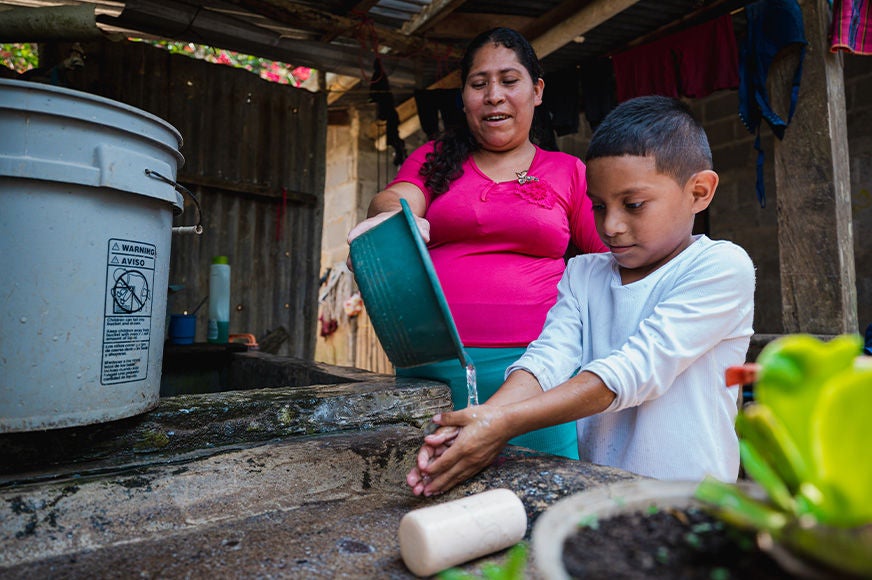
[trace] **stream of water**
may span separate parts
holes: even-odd
[[[466,374],[468,397],[468,402],[467,406],[475,406],[479,404],[478,395],[476,374],[476,370],[473,362],[467,353],[464,350],[464,357],[467,363],[465,368]]]

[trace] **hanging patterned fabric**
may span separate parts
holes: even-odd
[[[778,140],[783,138],[785,130],[793,116],[797,103],[806,43],[801,9],[796,0],[761,0],[745,7],[745,14],[748,22],[746,39],[740,44],[739,79],[739,115],[749,132],[756,135],[754,146],[758,153],[756,190],[760,207],[765,207],[766,201],[763,174],[764,152],[761,146],[760,135],[761,120],[765,120]],[[777,54],[790,45],[798,45],[800,49],[799,60],[792,81],[789,111],[786,121],[771,108],[767,84],[769,68]]]
[[[830,33],[831,39],[831,52],[843,51],[860,55],[872,55],[872,0],[833,0],[833,16]]]

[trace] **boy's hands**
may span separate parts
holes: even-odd
[[[595,373],[583,371],[554,389],[544,392],[533,374],[521,368],[511,373],[501,388],[485,404],[435,416],[432,421],[439,426],[434,433],[427,435],[417,457],[416,466],[407,474],[407,482],[415,495],[430,496],[444,492],[479,472],[493,462],[511,438],[527,432],[597,414],[607,409],[617,397]]]
[[[417,463],[407,476],[407,482],[415,495],[432,496],[446,491],[479,472],[494,461],[510,439],[503,424],[504,414],[500,406],[480,405],[458,411],[443,413],[434,417],[433,421],[441,427],[432,434],[426,436],[417,457]]]
[[[421,495],[424,491],[425,486],[431,481],[430,475],[425,472],[426,468],[449,448],[460,431],[457,427],[450,426],[448,427],[439,427],[431,434],[425,435],[425,442],[420,449],[416,458],[416,464],[407,475],[407,482],[415,495]]]

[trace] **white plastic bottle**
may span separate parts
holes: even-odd
[[[230,302],[230,269],[227,256],[217,256],[213,260],[210,270],[209,311],[207,341],[211,343],[227,343],[229,334]]]

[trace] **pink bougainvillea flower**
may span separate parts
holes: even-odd
[[[311,68],[302,66],[298,66],[293,69],[292,74],[294,78],[301,82],[307,81],[311,74]]]

